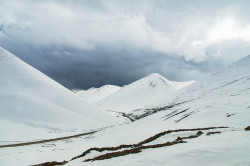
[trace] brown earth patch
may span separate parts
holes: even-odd
[[[250,131],[250,126],[249,126],[245,128],[246,132],[247,130]]]
[[[214,134],[218,134],[222,132],[220,131],[216,131],[212,132],[207,132],[206,135],[208,136]]]
[[[85,161],[91,161],[109,159],[111,158],[123,156],[131,154],[139,153],[144,149],[154,148],[158,148],[162,147],[169,146],[181,143],[186,143],[185,139],[190,139],[198,137],[203,134],[202,130],[206,130],[224,128],[229,128],[227,127],[208,127],[206,128],[200,128],[186,129],[182,129],[170,130],[164,131],[146,139],[136,144],[124,144],[114,147],[100,147],[102,148],[95,147],[88,149],[81,154],[77,156],[72,158],[72,159],[69,161],[77,159],[85,156],[91,152],[94,151],[102,152],[105,151],[115,151],[117,152],[112,152],[101,155],[90,159],[86,159]],[[198,131],[195,135],[191,135],[186,137],[177,137],[176,140],[175,140],[171,142],[167,142],[160,144],[148,145],[144,145],[151,142],[159,138],[160,137],[170,133],[177,132],[182,132],[184,131]],[[67,163],[68,161],[58,162],[54,161],[52,162],[48,162],[40,164],[33,166],[48,166],[63,165]],[[132,149],[127,149],[120,151],[116,151],[124,148],[130,148]]]

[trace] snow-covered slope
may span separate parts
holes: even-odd
[[[83,97],[83,100],[89,103],[95,103],[99,101],[112,94],[120,89],[121,89],[121,87],[113,85],[105,85],[99,88],[91,88],[87,90],[79,90],[74,93],[78,94],[82,99]]]
[[[0,122],[0,140],[6,139],[17,132],[22,134],[15,139],[21,138],[24,135],[33,135],[29,138],[35,137],[39,137],[31,131],[39,131],[39,128],[56,130],[75,129],[85,130],[97,128],[110,125],[112,121],[112,117],[103,111],[101,111],[96,107],[86,103],[83,101],[75,94],[27,64],[22,61],[12,54],[0,47]]]
[[[243,129],[249,126],[250,112],[250,55],[224,69],[205,78],[183,89],[173,92],[170,96],[166,94],[160,101],[157,101],[149,106],[133,112],[133,117],[139,118],[131,123],[111,127],[93,134],[91,137],[87,136],[75,139],[72,141],[56,142],[52,144],[36,145],[25,147],[4,149],[0,150],[0,165],[17,165],[27,165],[36,164],[48,161],[69,161],[66,165],[72,166],[85,165],[89,166],[108,165],[122,166],[129,165],[141,166],[162,165],[180,166],[181,165],[191,166],[195,165],[208,166],[226,166],[231,165],[244,166],[248,166],[250,162],[250,132]],[[162,144],[175,140],[179,137],[194,136],[198,131],[180,131],[172,133],[166,132],[166,135],[158,137],[153,137],[164,131],[178,129],[192,129],[206,127],[218,127],[221,126],[226,126],[230,128],[218,128],[210,130],[196,129],[201,131],[205,134],[188,139],[184,139],[185,142],[177,144],[167,144],[167,146],[159,146]],[[82,154],[87,150],[94,147],[117,147],[102,151],[96,151],[92,150],[91,153],[73,160],[72,158]],[[118,151],[123,154],[120,156],[117,152],[111,159],[99,160],[85,163],[84,159],[92,159],[101,155],[107,154],[109,156]],[[145,140],[149,141],[140,146],[133,146]],[[125,145],[133,145],[127,149]],[[207,135],[211,131],[215,134]],[[140,118],[142,114],[149,114],[144,116]],[[142,148],[137,152],[136,148]],[[121,146],[122,149],[116,148]],[[131,153],[131,149],[135,151]],[[125,154],[124,150],[128,150]],[[154,146],[146,148],[151,145]]]
[[[166,112],[166,116],[161,117],[171,123],[171,126],[180,125],[190,126],[199,125],[222,125],[238,127],[243,127],[249,125],[250,113],[250,64],[250,56],[247,56],[224,69],[213,74],[187,87],[175,92],[171,96],[167,95],[151,106],[133,112],[134,116],[140,118],[141,115],[151,114],[155,110]]]
[[[191,81],[181,82],[172,81],[172,82],[175,86],[177,90],[181,89],[192,84],[196,82],[197,81],[192,80]]]
[[[105,160],[90,162],[85,162],[84,164],[93,166],[106,164],[123,166],[128,165],[144,166],[145,165],[173,165],[177,166],[182,165],[224,166],[231,165],[241,165],[245,166],[249,165],[250,161],[249,157],[250,153],[250,131],[243,130],[250,125],[250,56],[248,56],[216,73],[212,74],[204,79],[178,91],[173,92],[171,96],[167,95],[161,100],[146,108],[135,111],[134,114],[141,115],[147,113],[151,114],[147,116],[143,116],[134,122],[128,124],[115,127],[97,134],[93,143],[98,142],[103,142],[98,147],[106,147],[137,143],[148,138],[152,139],[152,136],[166,130],[196,128],[216,126],[225,126],[229,129],[219,129],[211,130],[216,133],[211,135],[206,135],[207,131],[202,131],[204,134],[197,138],[191,139],[186,139],[187,143],[163,147],[154,149],[154,148],[144,149],[137,153]],[[186,135],[190,135],[192,132],[179,132],[172,135],[168,134],[155,140],[150,145],[160,144]],[[68,163],[68,165],[77,165],[85,159],[97,157],[98,154],[90,155]]]
[[[193,83],[195,81],[182,82],[184,83],[178,82],[170,81],[165,78],[157,73],[153,73],[153,74],[132,83],[122,88],[111,95],[98,102],[97,101],[97,105],[101,107],[103,109],[121,112],[125,112],[134,110],[143,106],[152,104],[161,99],[164,95],[169,95],[173,92],[188,85]]]

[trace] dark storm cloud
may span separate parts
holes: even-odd
[[[73,0],[57,1],[9,0],[0,2],[0,44],[11,51],[25,61],[54,79],[69,88],[88,88],[92,86],[98,87],[105,84],[124,85],[156,71],[171,80],[184,81],[200,78],[206,74],[231,63],[245,56],[250,53],[250,15],[248,7],[250,2],[246,0],[238,1],[205,1],[201,0],[185,1],[160,0],[156,1],[122,1],[95,1],[91,0],[87,1]]]
[[[30,64],[36,64],[36,68],[62,84],[68,88],[72,89],[76,88],[81,89],[86,89],[92,87],[99,87],[106,84],[112,84],[122,86],[130,83],[154,72],[159,73],[171,80],[184,81],[189,80],[191,76],[194,80],[200,78],[204,73],[194,65],[187,63],[183,57],[167,56],[167,55],[146,50],[138,51],[140,50],[113,49],[112,51],[101,48],[91,51],[82,51],[66,48],[47,48],[40,49],[28,47],[28,48],[19,45],[12,51],[24,60]],[[41,57],[43,58],[36,58]]]

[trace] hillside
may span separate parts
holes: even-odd
[[[250,89],[250,56],[247,56],[224,69],[212,74],[201,80],[187,87],[175,92],[171,96],[167,95],[159,101],[151,106],[133,112],[131,115],[139,118],[145,116],[146,114],[150,115],[154,110],[158,109],[159,111],[168,112],[164,118],[173,125],[178,125],[182,123],[186,125],[192,125],[197,124],[206,125],[214,125],[218,124],[239,126],[241,128],[249,124],[248,120],[250,117],[249,111],[250,105],[249,101]]]
[[[118,166],[133,165],[141,166],[149,165],[193,165],[212,166],[240,165],[247,166],[250,162],[249,158],[250,138],[250,132],[246,130],[246,126],[250,126],[249,120],[250,116],[250,55],[221,70],[208,76],[202,80],[178,91],[173,92],[171,96],[167,95],[152,105],[140,109],[127,114],[135,119],[134,122],[124,125],[114,127],[96,134],[95,135],[96,139],[92,142],[101,142],[98,147],[113,147],[113,149],[101,154],[96,153],[88,154],[71,161],[67,165],[76,165],[85,160],[84,164],[93,166],[101,164],[120,165]],[[119,148],[128,146],[128,148],[119,149]],[[109,156],[112,156],[110,160]]]
[[[144,106],[152,104],[156,102],[166,95],[170,95],[175,91],[181,88],[193,83],[195,81],[183,82],[178,82],[170,81],[165,78],[157,73],[154,73],[130,84],[125,86],[111,95],[96,103],[100,108],[119,112],[126,112],[134,110]]]
[[[98,128],[110,125],[113,120],[109,115],[95,107],[82,101],[78,96],[51,79],[19,59],[15,56],[4,49],[0,48],[0,112],[1,116],[0,121],[0,133],[1,131],[0,141],[6,141],[27,139],[30,140],[36,138],[49,137],[53,137],[53,134],[48,134],[48,130],[53,132],[60,131],[69,130],[73,131],[80,130],[80,131]]]

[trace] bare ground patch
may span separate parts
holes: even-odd
[[[203,134],[203,132],[201,131],[207,130],[223,128],[229,128],[227,127],[208,127],[206,128],[201,128],[185,129],[169,130],[161,132],[138,143],[136,144],[123,144],[118,146],[112,147],[102,147],[100,148],[96,147],[90,148],[85,151],[81,154],[75,157],[68,161],[58,162],[54,161],[52,162],[48,162],[40,164],[33,166],[46,166],[63,165],[73,160],[84,157],[93,151],[102,152],[107,151],[111,151],[111,152],[100,155],[93,158],[90,158],[83,161],[88,161],[103,160],[132,154],[139,153],[146,149],[163,147],[170,146],[181,143],[186,143],[186,141],[184,140],[196,138]],[[159,138],[160,137],[170,133],[179,132],[183,132],[185,131],[197,131],[197,133],[193,135],[190,135],[186,137],[178,137],[173,141],[162,143],[161,144],[145,145],[146,144],[151,142]],[[120,151],[116,151],[119,150],[124,149],[125,147],[125,150]]]

